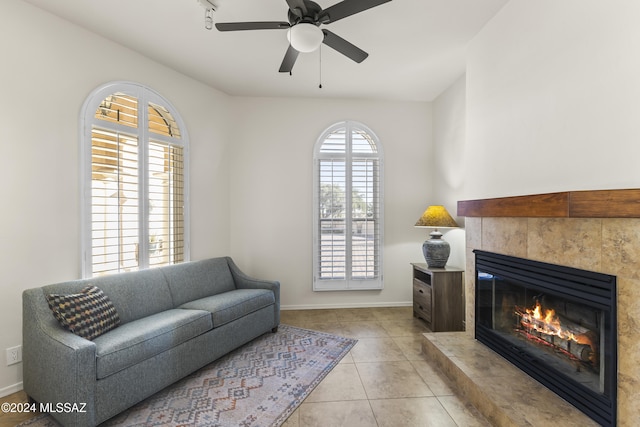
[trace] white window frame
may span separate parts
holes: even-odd
[[[373,131],[362,123],[351,121],[344,121],[332,125],[323,132],[315,144],[313,162],[313,272],[313,291],[377,290],[382,289],[384,285],[383,264],[384,232],[384,199],[383,195],[384,179],[384,159],[382,146],[379,139]],[[344,159],[347,166],[345,171],[347,184],[345,195],[348,206],[353,194],[352,189],[353,182],[352,171],[353,160],[364,158],[376,159],[378,163],[377,204],[377,239],[378,245],[375,249],[377,274],[374,278],[366,279],[359,279],[351,277],[351,262],[350,243],[345,243],[346,261],[345,278],[332,279],[320,278],[320,271],[321,222],[320,213],[320,160],[335,159]],[[345,133],[346,145],[345,153],[322,153],[321,148],[330,135],[344,129]],[[353,132],[357,130],[365,133],[375,145],[376,153],[353,153],[351,141]],[[345,235],[350,235],[352,231],[352,221],[345,220]]]
[[[148,131],[148,112],[147,107],[150,102],[167,108],[177,124],[180,131],[180,144],[183,150],[184,190],[184,261],[190,260],[189,170],[189,140],[185,124],[175,108],[168,100],[152,89],[139,83],[124,81],[116,81],[99,86],[86,98],[80,113],[80,136],[81,244],[81,257],[82,277],[87,278],[93,277],[92,260],[92,232],[91,227],[92,205],[92,130],[95,126],[137,136],[139,146],[138,161],[139,166],[138,191],[140,202],[138,218],[139,226],[139,270],[149,268],[149,247],[141,242],[149,242],[148,160],[147,156],[150,138],[157,141],[175,144],[177,139]],[[116,123],[102,121],[95,118],[95,113],[104,99],[114,93],[122,93],[138,99],[138,127],[134,128]]]

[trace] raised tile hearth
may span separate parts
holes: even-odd
[[[440,368],[455,385],[460,397],[470,402],[492,425],[502,427],[518,427],[560,425],[564,427],[583,427],[599,425],[573,406],[539,383],[465,332],[424,333],[423,351],[427,358]]]

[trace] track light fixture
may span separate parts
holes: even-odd
[[[197,0],[200,4],[205,10],[205,28],[208,30],[212,30],[214,25],[213,20],[213,14],[218,8],[217,4],[215,4],[214,0]]]

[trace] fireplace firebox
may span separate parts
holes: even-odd
[[[488,346],[535,379],[575,406],[603,426],[616,426],[617,367],[616,277],[604,274],[483,251],[475,250],[476,276],[475,334],[477,340]]]

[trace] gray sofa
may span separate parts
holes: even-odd
[[[280,319],[279,282],[252,279],[242,273],[229,257],[223,257],[134,272],[54,284],[23,291],[23,387],[32,401],[79,410],[75,412],[63,410],[51,414],[65,426],[94,426],[108,419],[247,342],[269,331],[276,332]],[[96,286],[110,299],[119,316],[119,326],[91,340],[76,335],[63,327],[54,316],[45,296],[51,294],[78,293],[88,285]]]

